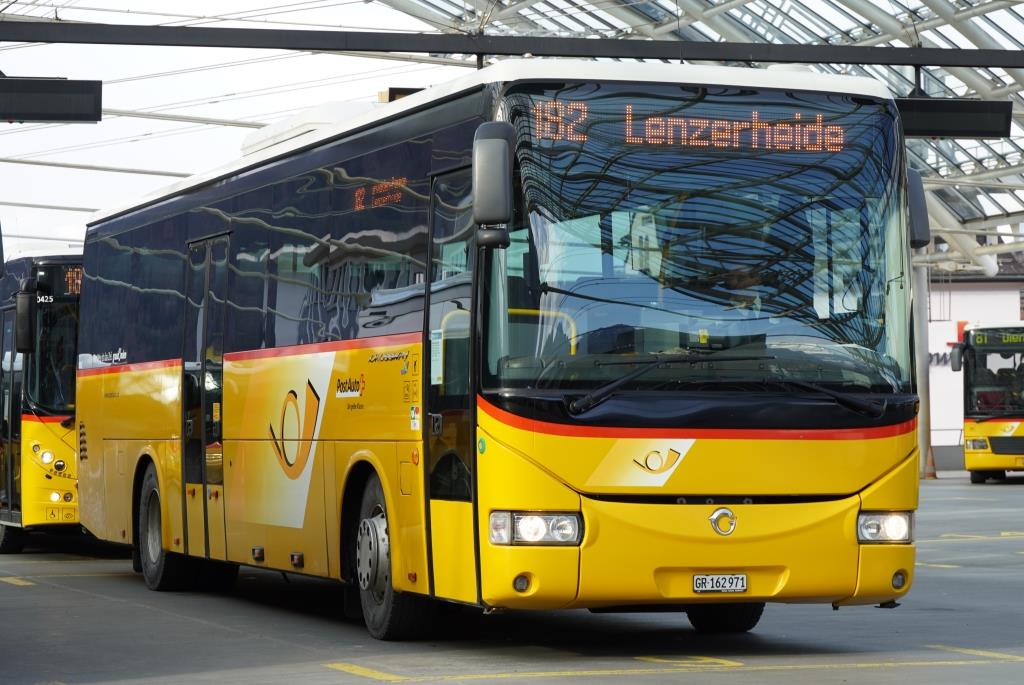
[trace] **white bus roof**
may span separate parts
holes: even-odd
[[[299,150],[329,141],[405,111],[418,109],[431,103],[473,90],[485,84],[532,80],[599,81],[700,84],[852,94],[887,99],[893,96],[883,83],[870,78],[825,74],[797,68],[771,69],[631,62],[601,62],[582,60],[514,59],[502,61],[457,79],[428,88],[353,118],[309,130],[239,158],[223,166],[185,178],[154,193],[122,206],[98,212],[88,222],[90,226],[111,217],[132,211]]]

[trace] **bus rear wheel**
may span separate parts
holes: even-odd
[[[187,557],[166,551],[162,545],[163,536],[159,486],[154,465],[150,464],[147,468],[139,495],[138,546],[143,576],[148,587],[153,590],[164,591],[184,588],[192,584],[195,569]]]
[[[427,600],[411,594],[396,592],[393,588],[388,517],[381,482],[375,474],[370,476],[364,488],[360,508],[360,516],[355,543],[355,579],[358,584],[363,618],[368,631],[373,638],[384,640],[394,640],[414,637],[424,629],[428,613]]]
[[[25,542],[25,533],[23,529],[13,526],[0,524],[0,554],[14,554],[19,553],[23,550]]]
[[[764,603],[744,603],[742,604],[727,604],[691,606],[687,610],[688,619],[695,630],[702,633],[741,633],[750,631],[756,626],[762,615],[764,608]]]

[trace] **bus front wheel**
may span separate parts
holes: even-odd
[[[163,591],[183,588],[191,584],[194,570],[187,557],[169,552],[163,549],[162,520],[159,486],[154,465],[150,464],[147,468],[139,495],[138,547],[143,574],[147,587],[153,590]]]
[[[25,534],[22,529],[14,526],[0,524],[0,554],[15,554],[21,552],[25,543]]]
[[[739,633],[751,631],[758,624],[764,609],[764,603],[746,603],[740,604],[699,605],[688,607],[687,612],[688,619],[695,630],[702,633]]]
[[[381,483],[377,475],[372,475],[365,484],[360,507],[360,515],[355,544],[355,579],[358,584],[362,613],[368,631],[375,639],[392,640],[413,637],[421,630],[425,622],[427,611],[427,600],[407,593],[396,592],[393,588],[388,515]]]

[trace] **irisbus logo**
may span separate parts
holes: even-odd
[[[295,390],[289,390],[282,404],[279,429],[275,431],[273,424],[269,425],[269,433],[275,453],[281,466],[288,478],[295,480],[299,478],[310,458],[316,433],[320,402],[320,398],[311,382],[307,381],[304,405],[300,412],[299,395]]]

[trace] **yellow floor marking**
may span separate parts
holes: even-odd
[[[710,664],[660,668],[634,668],[586,670],[481,673],[459,675],[451,674],[410,677],[386,673],[346,663],[324,664],[329,668],[385,682],[424,683],[433,682],[515,680],[579,677],[591,678],[602,677],[633,677],[645,675],[663,675],[689,673],[706,673],[727,671],[731,673],[760,672],[866,670],[909,668],[929,668],[963,666],[968,667],[1022,661],[1024,658],[1011,655],[993,656],[999,653],[988,653],[995,658],[960,660],[935,660],[913,661],[793,664],[740,666],[727,668],[720,665]]]
[[[961,568],[957,565],[936,563],[916,562],[917,566],[932,568],[948,569]]]
[[[364,667],[349,663],[339,662],[335,663],[325,664],[329,668],[375,680],[389,682],[403,682],[409,679],[404,676],[388,673]]]
[[[1024,661],[1024,656],[1020,656],[1007,653],[955,647],[942,645],[927,645],[928,647],[939,650],[976,656],[991,659],[996,659],[1016,661]]]
[[[30,574],[29,577],[34,578],[53,578],[76,577],[129,577],[138,576],[139,574],[132,572],[96,572],[92,573],[66,573],[44,574]]]
[[[743,662],[711,657],[695,656],[669,657],[647,656],[634,657],[640,661],[659,663],[683,665],[703,665],[735,668],[744,666]]]
[[[0,577],[0,581],[13,585],[18,586],[30,586],[35,584],[30,581],[23,578],[10,576],[12,577]]]
[[[1024,533],[1012,531],[1005,531],[997,535],[965,534],[946,533],[937,538],[916,540],[917,544],[925,543],[948,542],[978,541],[999,540],[1018,540],[1024,538]]]

